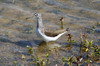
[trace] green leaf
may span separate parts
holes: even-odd
[[[62,59],[63,62],[67,62],[67,60],[64,56]]]

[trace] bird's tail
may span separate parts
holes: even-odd
[[[66,33],[68,32],[66,31],[62,33],[61,33],[55,37],[54,37],[56,40],[60,37]]]

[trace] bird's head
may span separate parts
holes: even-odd
[[[36,13],[34,14],[37,18],[41,18],[41,13]]]

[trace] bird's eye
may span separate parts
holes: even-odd
[[[38,14],[36,13],[33,15],[38,16]]]

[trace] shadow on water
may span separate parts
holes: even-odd
[[[35,46],[40,44],[41,42],[41,40],[32,40],[34,41],[23,40],[15,42],[12,41],[6,37],[0,37],[0,42],[10,43],[15,44],[22,47],[31,46]]]
[[[22,40],[24,41],[12,42],[15,44],[22,47],[31,46],[32,46],[31,42],[30,41]]]
[[[13,43],[17,45],[23,47],[30,46],[33,47],[31,46],[36,46],[40,44],[41,42],[41,40],[35,40],[31,41],[23,40],[22,41],[14,42]]]
[[[0,36],[0,42],[10,43],[15,44],[22,47],[26,47],[27,45],[30,46],[34,46],[38,45],[39,49],[41,47],[45,47],[46,48],[47,47],[52,48],[56,47],[60,47],[60,45],[58,43],[54,42],[49,42],[48,44],[43,41],[39,40],[27,41],[29,40],[23,40],[15,42],[10,40],[7,36]]]

